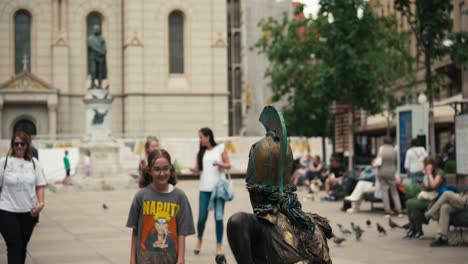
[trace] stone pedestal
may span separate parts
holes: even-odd
[[[73,179],[72,185],[59,187],[55,186],[55,191],[59,191],[62,188],[66,190],[72,189],[85,190],[108,190],[135,187],[135,181],[121,168],[119,156],[119,144],[111,138],[111,125],[112,103],[113,99],[107,89],[90,89],[83,100],[86,106],[86,118],[85,120],[86,134],[79,146],[80,158],[80,162],[77,169],[77,174]],[[91,176],[86,176],[84,171],[84,156],[89,149],[91,156]]]
[[[109,89],[90,89],[83,100],[86,106],[86,120],[85,118],[86,134],[85,141],[100,142],[109,140],[111,135],[112,118],[112,103],[113,99],[108,90]]]

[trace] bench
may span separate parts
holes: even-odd
[[[370,192],[365,192],[362,197],[363,199],[363,201],[370,202],[371,204],[371,210],[374,210],[374,203],[383,203],[382,199],[378,198],[377,199],[374,195],[374,191]]]
[[[383,203],[382,199],[374,197],[374,191],[370,191],[372,192],[365,192],[362,197],[363,199],[363,201],[370,202],[371,204],[371,210],[375,210],[374,203]],[[405,207],[405,198],[403,193],[398,192],[403,210]],[[393,206],[393,201],[391,198],[389,199],[391,206],[392,208]]]
[[[450,217],[450,225],[455,227],[455,229],[454,230],[450,230],[448,234],[449,245],[454,246],[467,246],[468,244],[468,208],[461,211],[453,213]]]

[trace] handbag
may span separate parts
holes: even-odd
[[[438,192],[432,191],[422,191],[418,194],[417,199],[420,200],[429,200],[431,201],[438,197]]]
[[[225,187],[226,198],[225,201],[232,201],[234,198],[234,193],[232,181],[230,172],[228,171],[226,171],[227,180],[227,184],[224,185]]]
[[[375,159],[374,166],[378,167],[382,166],[382,157],[378,157]]]

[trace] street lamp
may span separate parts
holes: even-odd
[[[334,21],[334,17],[332,13],[329,13],[328,16],[328,23],[332,24]]]
[[[425,105],[423,104],[427,103],[427,95],[426,97],[425,93],[420,93],[418,97],[418,103],[421,105]]]
[[[428,110],[427,114],[425,110],[423,112],[423,118],[422,118],[424,126],[427,130],[427,136],[425,142],[426,147],[427,146],[429,154],[433,152],[434,144],[432,144],[431,139],[431,134],[432,132],[430,128],[431,126],[430,121],[431,123],[431,115],[433,115],[433,110],[431,106],[432,105],[429,105],[427,110]],[[423,109],[426,109],[426,104],[427,106],[428,101],[427,97],[425,93],[421,92],[418,97],[418,102],[422,107],[423,105]],[[420,134],[426,134],[422,131],[420,131]]]
[[[357,18],[360,19],[362,18],[364,13],[364,9],[362,7],[358,7],[357,10]]]

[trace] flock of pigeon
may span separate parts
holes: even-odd
[[[340,224],[337,224],[338,227],[343,236],[344,237],[338,237],[335,233],[334,235],[333,242],[338,245],[341,245],[346,239],[345,237],[354,233],[356,241],[361,241],[362,236],[365,231],[358,225],[357,225],[352,222],[351,223],[351,230],[348,229],[344,227]],[[407,229],[409,228],[409,223],[402,226],[401,226],[396,223],[390,218],[388,220],[389,227],[392,229],[396,228]],[[386,236],[387,234],[386,230],[378,223],[376,223],[377,233],[378,231],[379,236]],[[367,219],[366,224],[367,228],[371,228],[372,224],[371,220]]]
[[[345,236],[352,235],[354,231],[354,233],[356,241],[360,241],[364,232],[365,232],[360,226],[355,224],[352,222],[350,223],[352,231],[344,227],[340,224],[337,224],[338,227],[343,236]],[[409,223],[402,226],[401,226],[396,223],[390,218],[388,220],[389,227],[392,229],[397,228],[408,229],[409,227]],[[386,236],[387,234],[386,230],[378,223],[376,223],[376,226],[379,236]],[[335,244],[340,245],[345,241],[346,241],[346,237],[339,237],[334,234],[333,241]],[[366,219],[366,224],[367,228],[371,228],[372,227],[372,223],[370,219],[368,219],[367,221]],[[105,210],[109,210],[108,206],[104,203],[103,202],[102,207]]]

